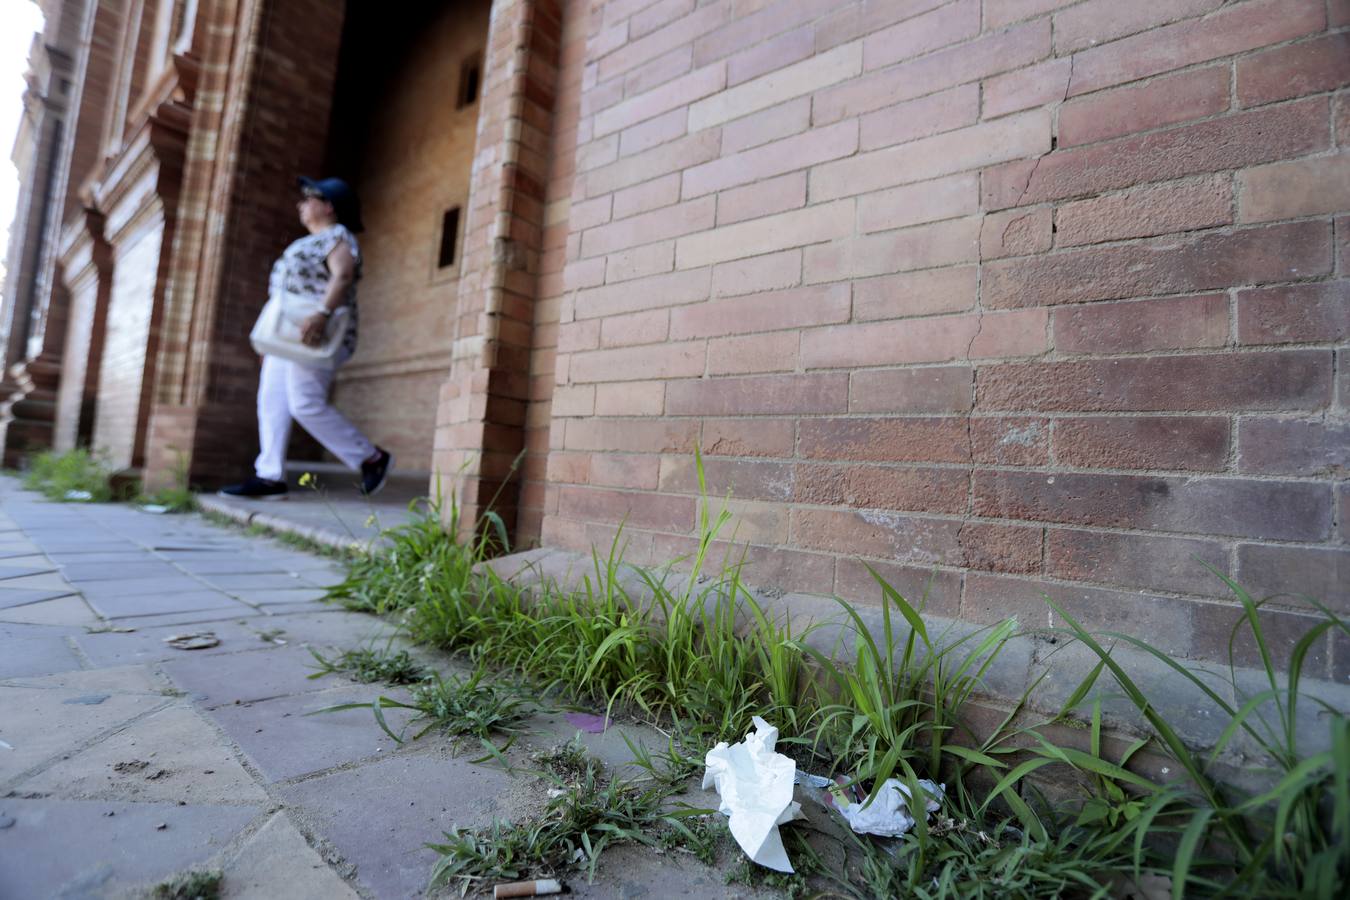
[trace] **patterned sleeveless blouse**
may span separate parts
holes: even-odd
[[[335,224],[318,232],[300,238],[289,245],[273,266],[269,280],[269,294],[274,295],[284,290],[322,302],[325,296],[330,275],[325,260],[341,240],[346,242],[355,263],[355,279],[347,289],[343,302],[348,308],[349,324],[342,343],[348,357],[356,348],[358,320],[355,283],[361,277],[362,263],[359,246],[353,234],[343,225]]]

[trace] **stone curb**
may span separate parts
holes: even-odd
[[[244,526],[258,525],[279,533],[291,534],[340,552],[366,549],[366,545],[350,535],[325,528],[299,523],[265,511],[245,508],[218,497],[199,494],[197,499],[201,510],[223,516]]]

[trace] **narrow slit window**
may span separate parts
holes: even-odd
[[[481,55],[475,54],[462,63],[457,105],[457,109],[462,109],[476,102],[480,88],[481,76]]]
[[[460,211],[460,207],[454,207],[444,212],[443,216],[438,261],[438,268],[446,268],[455,265]]]

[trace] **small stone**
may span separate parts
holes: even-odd
[[[8,829],[16,823],[16,818],[0,813],[0,830]]]
[[[159,823],[156,827],[156,831],[163,831],[168,829],[167,823]]]

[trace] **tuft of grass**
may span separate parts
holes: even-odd
[[[179,452],[175,460],[174,483],[150,494],[138,493],[135,502],[139,504],[151,504],[166,507],[169,513],[183,513],[196,511],[199,507],[196,494],[190,486],[188,455]]]
[[[664,810],[670,790],[611,778],[598,761],[589,760],[575,780],[560,783],[561,789],[540,814],[516,826],[500,820],[478,829],[458,829],[444,833],[444,842],[426,845],[440,856],[431,873],[430,887],[455,887],[461,895],[493,882],[553,876],[572,868],[582,869],[592,881],[603,851],[611,845],[628,842],[660,847],[662,828],[689,831],[680,820],[680,814]]]
[[[40,492],[49,499],[61,502],[106,502],[114,499],[111,469],[105,460],[83,448],[62,453],[44,452],[33,458],[25,478],[25,486]]]
[[[577,781],[586,775],[587,769],[596,762],[589,755],[578,734],[570,740],[556,745],[546,750],[537,752],[531,756],[531,761],[541,768],[544,773],[553,780],[564,783]]]
[[[324,708],[309,714],[336,712],[353,709],[370,709],[379,727],[396,742],[403,743],[406,736],[393,732],[384,715],[386,709],[405,709],[417,712],[411,723],[424,723],[411,739],[416,740],[433,730],[446,734],[456,748],[465,740],[475,738],[488,753],[483,759],[494,758],[505,764],[504,752],[524,730],[522,724],[531,712],[531,707],[517,687],[486,677],[486,671],[481,666],[466,677],[444,676],[434,673],[413,688],[410,700],[406,702],[382,695],[367,703],[347,703]],[[508,735],[506,743],[499,747],[490,740],[493,734]]]
[[[430,674],[424,666],[415,660],[407,650],[390,651],[387,647],[383,649],[365,648],[344,651],[335,658],[329,659],[310,647],[309,651],[318,664],[319,670],[307,677],[314,680],[332,673],[342,674],[360,683],[370,683],[379,682],[394,685],[414,684],[425,680]]]
[[[154,886],[150,894],[152,900],[215,900],[219,899],[223,875],[219,870],[195,870],[179,874]]]

